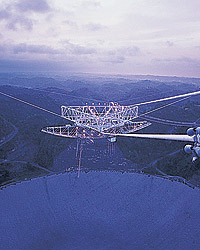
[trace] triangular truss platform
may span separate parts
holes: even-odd
[[[151,123],[146,121],[133,122],[138,116],[138,106],[122,106],[116,103],[110,103],[107,105],[96,105],[74,106],[61,106],[61,116],[69,121],[73,122],[73,125],[67,124],[68,125],[46,127],[41,130],[42,132],[50,134],[64,137],[75,138],[79,138],[94,139],[103,138],[109,136],[109,134],[123,134],[137,131],[151,125]]]

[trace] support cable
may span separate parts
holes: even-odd
[[[170,103],[162,106],[154,109],[141,114],[142,115],[137,116],[137,118],[141,117],[154,112],[164,108],[167,107],[168,107],[172,105],[185,100],[189,98],[188,96],[186,97],[181,99]]]
[[[68,119],[66,118],[65,118],[59,114],[56,113],[52,111],[46,109],[34,104],[28,102],[20,99],[13,96],[0,91],[0,94],[15,100],[30,106],[46,112],[64,119]],[[174,104],[185,100],[189,98],[192,95],[188,96],[187,94],[187,96],[181,99],[168,104],[162,106],[149,111],[142,114],[136,117],[139,118],[146,115],[162,109],[166,107],[168,107]],[[181,123],[186,125],[186,122],[183,122]],[[180,124],[179,126],[183,126],[185,126]],[[170,124],[168,125],[174,125],[175,124]],[[96,129],[92,128],[90,128],[94,130]],[[177,122],[173,121],[175,123]],[[176,125],[178,126],[176,123],[175,126]]]
[[[165,124],[163,123],[169,124],[178,125],[176,126],[181,125],[190,126],[195,124],[195,125],[199,126],[200,124],[195,123],[198,121],[193,122],[189,123],[191,122],[183,122],[170,120],[154,117],[145,115],[145,118],[148,120],[159,123],[163,122],[161,123]]]
[[[192,92],[184,94],[173,96],[165,98],[163,98],[155,100],[145,102],[132,105],[130,105],[131,107],[134,106],[138,106],[154,103],[161,102],[175,99],[189,97],[193,96],[198,95],[200,94],[200,91],[194,91],[196,92]]]
[[[67,119],[58,114],[54,112],[41,107],[31,103],[25,101],[20,99],[8,94],[1,92],[0,93],[0,94],[15,100],[25,104],[33,107],[38,109],[49,113],[55,116],[57,116],[61,118],[65,119]]]
[[[109,101],[98,100],[98,99],[84,97],[73,95],[69,93],[61,93],[54,91],[47,90],[43,89],[28,87],[23,87],[25,89],[29,89],[41,92],[43,92],[51,94],[55,94],[59,95],[68,96],[76,98],[90,101],[102,102],[106,103],[104,102],[108,103]],[[22,88],[20,85],[15,85],[12,87],[17,87]],[[65,89],[61,89],[59,90],[63,90]]]

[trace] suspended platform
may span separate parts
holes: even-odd
[[[95,105],[73,106],[61,106],[61,116],[72,123],[74,124],[72,125],[69,124],[60,126],[52,126],[43,128],[41,131],[45,133],[63,137],[72,138],[99,139],[107,137],[111,134],[124,134],[134,132],[149,126],[152,123],[145,121],[134,122],[132,121],[138,117],[138,106],[122,106],[116,103],[111,102],[107,105]]]
[[[72,138],[99,139],[104,138],[109,136],[109,134],[123,134],[128,133],[135,132],[151,125],[152,124],[146,121],[141,121],[143,122],[134,122],[127,124],[123,126],[109,128],[105,130],[104,131],[104,132],[97,131],[97,130],[85,127],[80,127],[68,125],[60,126],[54,126],[42,128],[41,131],[42,132],[49,134],[63,137]]]

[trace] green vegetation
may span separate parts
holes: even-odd
[[[19,129],[17,135],[11,140],[0,147],[0,160],[10,159],[10,163],[2,162],[0,165],[1,176],[0,183],[13,179],[30,178],[47,174],[47,171],[39,169],[30,164],[35,163],[50,170],[53,166],[53,162],[56,156],[65,149],[68,144],[72,141],[47,135],[40,132],[41,128],[49,125],[60,124],[64,123],[60,119],[41,111],[7,98],[0,96],[0,111],[1,115],[0,119],[1,131],[0,129],[1,137],[5,137],[13,131],[12,123],[14,125]],[[33,93],[29,90],[25,89],[14,89],[9,87],[9,91],[17,91],[13,95],[21,96],[21,99],[26,100],[30,99],[29,101],[47,108],[54,111],[58,108],[60,108],[55,101],[45,95]],[[16,168],[15,172],[16,163],[12,163],[12,161],[30,161],[29,165],[25,164],[21,164],[21,168]]]
[[[31,165],[31,163],[24,164],[20,163],[4,163],[2,167],[1,165],[0,172],[0,186],[3,185],[10,184],[8,183],[22,181],[28,179],[34,178],[40,176],[42,176],[48,174],[48,172],[39,168],[37,168]]]
[[[4,117],[0,116],[0,129],[1,127],[0,132],[0,140],[2,140],[11,133],[12,133],[13,129],[14,128],[10,125],[11,124],[7,122],[2,118]]]
[[[156,167],[167,175],[178,176],[182,177],[188,180],[190,179],[199,171],[200,167],[200,162],[192,163],[191,160],[191,155],[189,155],[185,153],[182,151],[179,152],[173,155],[165,157],[157,162],[155,166]]]
[[[149,164],[155,160],[161,157],[179,149],[183,143],[166,141],[160,140],[147,139],[127,138],[119,138],[118,141],[118,145],[123,154],[126,158],[130,160],[134,163],[138,164],[138,168],[142,168]]]
[[[38,147],[38,149],[34,157],[34,162],[38,163],[38,164],[47,168],[50,169],[53,167],[53,162],[56,156],[66,148],[72,141],[71,139],[61,138],[59,138],[55,136],[44,135]]]

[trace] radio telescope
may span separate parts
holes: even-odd
[[[157,139],[183,141],[192,143],[192,145],[185,145],[185,152],[193,154],[193,162],[200,157],[200,127],[197,127],[198,124],[184,122],[172,121],[156,118],[158,120],[174,126],[195,126],[187,130],[187,135],[147,134],[137,134],[136,131],[143,129],[151,125],[150,121],[133,121],[136,119],[179,102],[187,99],[192,96],[199,95],[200,91],[188,93],[145,102],[126,106],[111,102],[107,104],[90,105],[76,106],[61,106],[61,115],[31,103],[25,101],[18,98],[2,92],[0,94],[33,107],[68,120],[68,124],[60,126],[49,126],[41,129],[41,132],[62,137],[79,139],[77,141],[77,149],[78,147],[78,142],[87,139],[93,141],[93,139],[107,138],[111,143],[115,142],[118,136]],[[175,99],[179,99],[139,115],[138,110],[139,106],[172,100]],[[79,153],[79,171],[80,169],[80,164],[82,149],[82,143],[81,143],[77,157]]]
[[[184,100],[192,96],[200,94],[200,91],[197,91],[181,95],[169,97],[151,101],[140,103],[134,105],[124,106],[117,103],[111,102],[108,104],[91,105],[75,106],[61,106],[61,117],[73,123],[73,125],[69,124],[62,126],[52,126],[43,128],[41,131],[48,134],[69,138],[85,139],[94,139],[107,138],[111,143],[115,142],[118,136],[132,137],[143,138],[158,139],[182,141],[189,142],[194,145],[186,145],[184,149],[188,153],[194,154],[192,160],[195,161],[200,157],[200,128],[192,128],[187,131],[187,135],[148,134],[137,134],[133,133],[151,125],[151,123],[147,121],[134,121],[135,119]],[[175,99],[180,99],[170,103],[142,114],[143,115],[138,115],[138,106],[161,102]],[[79,171],[80,169],[80,165],[82,149],[82,145],[80,142],[79,155]],[[173,125],[185,125],[189,126],[189,123],[177,122]],[[192,137],[188,131],[193,131]],[[168,122],[170,120],[164,120]]]

